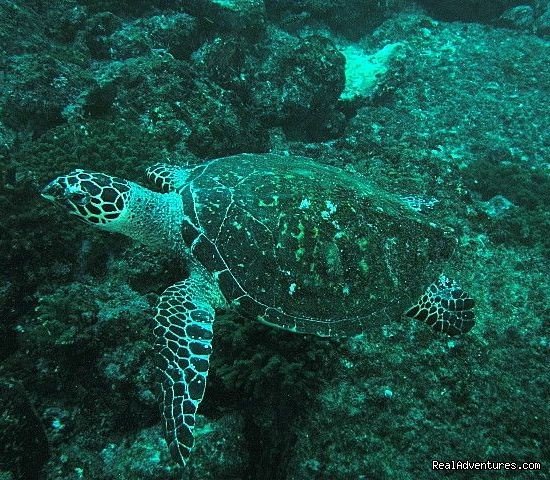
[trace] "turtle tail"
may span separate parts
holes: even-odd
[[[458,283],[450,279],[442,274],[437,281],[431,284],[420,298],[417,303],[407,310],[404,315],[424,322],[431,326],[433,330],[453,336],[466,333],[471,330],[475,322],[475,317],[474,308],[475,302],[468,293],[461,288]]]

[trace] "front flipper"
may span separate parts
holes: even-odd
[[[219,292],[201,275],[192,275],[186,280],[175,284],[165,290],[160,299],[156,312],[154,333],[156,337],[155,345],[160,362],[162,398],[162,411],[166,439],[172,458],[181,465],[185,465],[194,443],[193,434],[196,412],[204,394],[209,365],[209,358],[212,350],[213,324],[215,313],[214,307],[220,304]]]
[[[437,281],[430,285],[426,291],[415,305],[405,312],[405,316],[417,319],[426,323],[432,327],[435,331],[446,333],[451,336],[466,333],[474,326],[475,320],[475,316],[473,308],[475,304],[474,300],[454,281],[442,275],[441,275]]]
[[[174,191],[178,192],[188,183],[189,179],[193,172],[197,167],[187,167],[158,163],[146,169],[146,175],[148,179],[152,183],[163,192],[169,192]]]

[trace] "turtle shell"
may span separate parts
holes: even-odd
[[[289,330],[328,336],[362,331],[371,323],[399,317],[440,273],[441,263],[452,254],[455,239],[411,209],[397,197],[377,187],[362,177],[301,157],[264,154],[242,154],[211,161],[188,172],[187,183],[180,190],[184,203],[184,212],[188,219],[183,236],[193,255],[216,278],[225,297],[241,314],[258,318],[262,322]]]

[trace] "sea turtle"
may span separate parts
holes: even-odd
[[[55,179],[45,187],[41,194],[87,223],[107,231],[122,233],[152,247],[173,253],[185,262],[190,275],[163,291],[156,309],[154,332],[162,374],[162,408],[166,438],[172,457],[184,466],[192,449],[195,414],[204,394],[212,344],[215,311],[230,309],[275,327],[296,332],[326,336],[358,333],[377,323],[406,316],[425,321],[436,331],[454,335],[469,331],[474,323],[473,300],[454,282],[441,274],[442,263],[450,257],[456,242],[445,230],[426,220],[398,197],[355,175],[302,157],[267,154],[241,154],[187,167],[158,164],[147,169],[147,176],[161,194],[127,180],[79,169]]]

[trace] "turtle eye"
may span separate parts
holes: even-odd
[[[87,192],[79,191],[71,190],[73,191],[67,190],[66,195],[67,199],[74,204],[83,206],[88,204],[90,200],[90,196]]]

